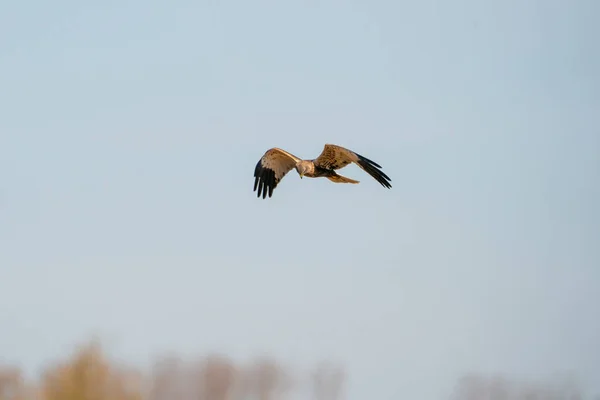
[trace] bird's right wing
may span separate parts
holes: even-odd
[[[267,195],[271,197],[274,190],[283,177],[292,169],[300,159],[294,155],[288,152],[278,148],[271,148],[263,155],[256,165],[254,175],[255,178],[254,187],[255,192],[258,188],[257,197],[263,196],[263,200]]]
[[[337,170],[343,168],[353,162],[370,175],[382,185],[387,188],[391,188],[391,179],[381,170],[381,166],[373,161],[351,150],[337,145],[329,144],[325,144],[323,151],[314,161],[315,166],[332,170]]]

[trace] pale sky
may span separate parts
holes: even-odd
[[[470,371],[536,377],[563,371],[575,372],[589,393],[600,393],[600,91],[599,2],[592,0],[322,1],[156,1],[126,0],[101,2],[23,0],[3,3],[0,13],[0,357],[32,371],[97,333],[109,339],[114,353],[140,364],[168,349],[187,356],[220,350],[240,360],[265,351],[293,365],[309,365],[323,358],[344,362],[349,374],[348,399],[445,399],[460,376]],[[278,146],[306,159],[318,156],[325,142],[343,145],[381,164],[393,181],[389,191],[354,165],[341,172],[362,182],[358,185],[336,185],[325,179],[300,179],[292,170],[268,200],[257,199],[252,189],[254,165],[268,148]]]

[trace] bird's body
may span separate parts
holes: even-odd
[[[312,178],[326,177],[331,181],[337,183],[356,183],[360,182],[340,175],[334,171],[344,167],[351,163],[355,163],[368,173],[384,187],[391,188],[390,178],[380,170],[381,166],[370,160],[352,151],[337,145],[326,144],[321,154],[316,159],[304,160],[280,148],[272,148],[266,151],[256,165],[254,174],[255,180],[254,191],[258,191],[257,196],[264,199],[267,195],[271,197],[274,189],[287,173],[292,169],[296,169],[301,178],[305,176]]]
[[[324,168],[315,163],[315,160],[303,160],[299,162],[306,165],[304,170],[305,172],[301,174],[301,178],[303,177],[316,178],[325,177],[334,182],[339,183],[352,183],[356,184],[360,182],[349,178],[342,176],[338,174],[332,169]]]

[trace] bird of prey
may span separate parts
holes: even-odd
[[[386,188],[391,188],[391,180],[385,173],[380,170],[381,166],[365,157],[341,146],[330,144],[325,144],[323,151],[316,159],[304,160],[280,148],[272,148],[266,151],[256,165],[254,173],[254,191],[257,191],[257,197],[265,199],[268,193],[269,198],[278,184],[288,172],[295,168],[301,179],[305,176],[313,178],[324,177],[335,183],[347,183],[358,184],[358,181],[339,175],[334,171],[344,167],[351,163],[355,163]]]

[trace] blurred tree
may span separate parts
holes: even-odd
[[[201,377],[202,387],[200,400],[227,400],[231,397],[236,376],[236,369],[230,360],[221,356],[214,355],[207,358],[203,364],[201,372]]]
[[[479,400],[485,398],[486,388],[486,384],[483,378],[474,374],[470,374],[461,378],[458,383],[453,396],[453,400]]]
[[[94,342],[79,349],[71,359],[48,368],[43,375],[41,386],[41,393],[44,400],[142,400],[141,388],[138,381],[130,380],[138,374],[128,373],[110,364],[104,356],[101,348],[98,343]]]
[[[183,362],[176,356],[171,355],[163,357],[156,361],[151,372],[150,385],[148,396],[148,400],[184,400],[184,394],[185,390],[182,386]]]
[[[490,379],[487,385],[490,400],[511,400],[511,392],[510,383],[505,379],[501,377],[494,377]]]
[[[342,398],[343,394],[343,387],[346,377],[344,370],[337,366],[327,363],[321,363],[313,372],[311,377],[312,379],[313,392],[315,400],[338,400]]]
[[[21,372],[19,368],[7,366],[0,366],[0,400],[23,400],[26,398],[27,394],[26,386]]]
[[[555,377],[544,382],[519,382],[499,377],[488,378],[483,376],[475,375],[469,375],[460,379],[455,392],[452,398],[455,400],[582,400],[583,396],[578,386],[572,377]]]
[[[263,400],[283,399],[286,393],[291,388],[291,381],[281,365],[270,359],[258,359],[244,371],[244,385],[245,389],[244,394],[254,399]]]

